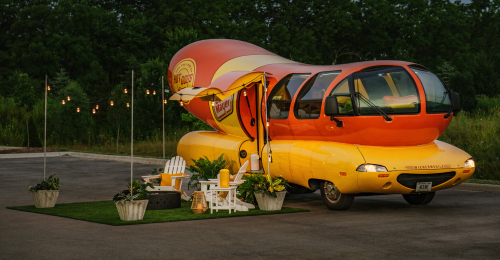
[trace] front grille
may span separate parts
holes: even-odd
[[[417,182],[432,182],[432,187],[439,185],[453,178],[456,174],[455,172],[444,172],[446,173],[428,174],[400,174],[397,178],[398,183],[408,188],[415,189],[416,189],[416,186]]]

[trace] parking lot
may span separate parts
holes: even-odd
[[[0,159],[0,259],[241,259],[425,259],[498,259],[500,254],[500,194],[492,192],[468,191],[456,189],[438,192],[432,202],[425,206],[411,206],[399,195],[357,197],[350,210],[338,212],[328,210],[323,204],[319,192],[301,195],[287,195],[284,206],[308,208],[311,212],[276,215],[257,216],[123,226],[112,226],[58,217],[5,209],[9,206],[32,205],[33,201],[26,189],[43,178],[43,158],[18,158],[14,159]],[[130,179],[130,163],[87,159],[71,157],[49,157],[47,161],[47,174],[56,173],[62,184],[58,203],[109,200],[118,192],[126,188],[126,184]],[[152,171],[153,165],[134,163],[135,180]]]

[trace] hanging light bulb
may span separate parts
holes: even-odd
[[[269,122],[266,122],[266,126],[269,127]]]
[[[156,95],[156,91],[154,89],[153,91],[153,95]]]
[[[96,112],[96,109],[93,109],[93,114],[97,113]]]
[[[215,103],[214,96],[213,94],[212,107],[215,107],[215,104],[214,101]]]
[[[181,107],[182,106],[184,105],[182,99],[180,102]]]
[[[97,104],[95,109],[99,109],[99,104],[98,106]]]
[[[77,108],[77,112],[80,112],[80,108],[78,106]]]
[[[65,100],[63,98],[62,103],[64,106],[65,104]]]
[[[126,95],[128,92],[128,91],[125,87],[124,92]]]
[[[127,105],[128,108],[130,106],[128,102]]]
[[[114,102],[112,100],[110,103],[111,106],[114,106]]]
[[[149,95],[150,93],[149,89],[147,89],[146,94]]]
[[[70,101],[70,96],[67,96],[67,101]]]
[[[50,86],[47,86],[47,90],[50,91]]]
[[[167,104],[167,100],[165,98],[164,100],[164,104]]]
[[[245,89],[244,90],[244,96],[247,96],[247,93]]]

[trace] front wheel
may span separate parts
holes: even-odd
[[[325,205],[328,209],[333,210],[345,210],[349,208],[352,204],[354,200],[354,195],[350,194],[344,194],[340,192],[333,182],[325,181],[320,185],[320,191]]]
[[[409,204],[414,205],[425,205],[431,202],[434,197],[435,193],[436,192],[430,192],[428,193],[408,194],[403,194],[403,197]]]

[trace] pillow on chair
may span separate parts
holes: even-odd
[[[181,179],[177,179],[175,182],[175,185],[172,185],[172,176],[180,176],[184,175],[184,173],[170,174],[164,173],[160,173],[161,181],[160,186],[174,186],[174,189],[179,190],[181,189],[180,184],[181,186]]]

